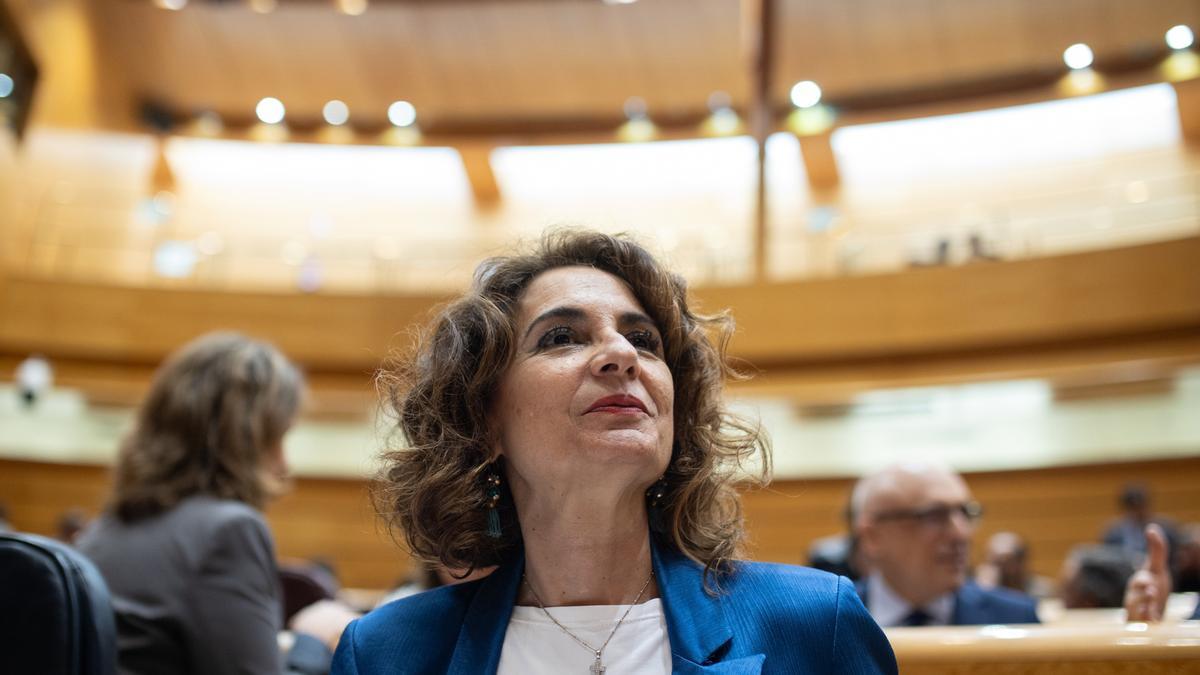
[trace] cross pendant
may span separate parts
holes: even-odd
[[[604,675],[606,668],[601,661],[601,656],[597,654],[593,663],[589,669],[591,675]]]

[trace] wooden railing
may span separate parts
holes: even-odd
[[[897,656],[901,674],[910,675],[1109,675],[1140,673],[1200,673],[1200,621],[1156,624],[1132,623],[1112,626],[1096,625],[1043,625],[912,628],[891,628],[887,633]]]
[[[1200,236],[1167,242],[1057,257],[832,280],[697,289],[695,298],[702,311],[731,309],[739,327],[730,351],[761,370],[752,387],[798,400],[840,395],[843,390],[956,381],[966,378],[1029,376],[1121,362],[1198,361],[1200,350]],[[271,340],[318,377],[341,378],[366,391],[370,374],[391,350],[411,345],[409,331],[428,322],[431,310],[447,296],[354,295],[227,292],[85,284],[0,275],[0,365],[39,351],[59,363],[62,384],[86,389],[87,382],[68,382],[71,369],[93,373],[134,371],[140,383],[165,355],[196,335],[213,330],[238,330]]]

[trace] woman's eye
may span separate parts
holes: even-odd
[[[540,339],[537,346],[540,348],[555,346],[560,346],[572,344],[575,340],[574,331],[568,327],[563,326],[554,328],[544,334]]]
[[[626,337],[632,345],[639,349],[655,352],[659,346],[659,341],[653,332],[644,330],[631,333]]]

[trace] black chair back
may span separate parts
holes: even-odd
[[[327,572],[312,563],[293,563],[282,561],[277,565],[282,595],[283,624],[285,627],[295,614],[317,601],[336,598],[338,588],[336,580]]]
[[[0,653],[4,654],[3,672],[15,675],[115,675],[117,654],[115,622],[107,587],[96,567],[79,552],[57,541],[30,534],[0,533]]]

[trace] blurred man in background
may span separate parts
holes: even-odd
[[[1175,578],[1177,566],[1176,559],[1182,543],[1177,527],[1173,521],[1153,515],[1150,493],[1145,485],[1131,482],[1124,487],[1118,498],[1122,516],[1110,524],[1102,538],[1102,543],[1120,547],[1141,558],[1148,553],[1148,541],[1145,532],[1148,525],[1153,524],[1157,525],[1163,534],[1168,551],[1167,566],[1174,584],[1178,585],[1179,580]]]
[[[858,540],[871,571],[858,585],[859,593],[875,620],[882,626],[967,625],[1001,623],[1038,623],[1033,599],[1008,589],[983,589],[967,579],[969,550],[975,525],[983,512],[961,477],[948,467],[918,463],[894,465],[860,480],[851,498]]]

